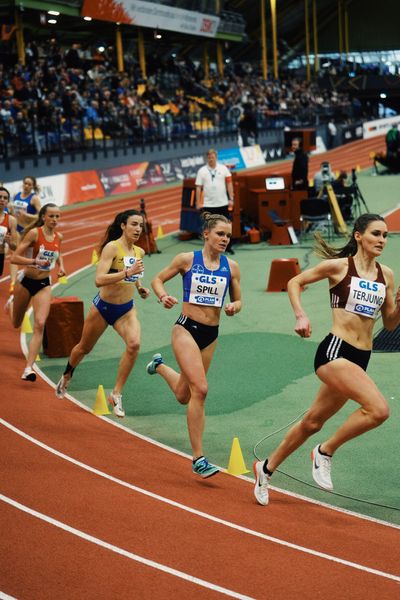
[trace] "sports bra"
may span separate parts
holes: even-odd
[[[386,294],[386,285],[381,266],[376,262],[378,274],[377,279],[373,281],[359,277],[354,263],[354,259],[351,255],[348,259],[348,269],[344,278],[329,290],[331,305],[332,308],[343,308],[347,311],[373,319],[377,318],[381,307],[385,300]]]

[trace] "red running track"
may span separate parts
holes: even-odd
[[[23,366],[18,336],[1,313],[2,344],[1,443],[0,592],[21,599],[102,599],[141,598],[208,599],[227,596],[237,598],[370,599],[394,600],[398,595],[400,582],[399,529],[273,491],[270,507],[259,507],[253,499],[251,483],[222,473],[208,481],[199,480],[190,473],[189,459],[133,434],[67,400],[56,400],[49,385],[40,379],[33,385],[19,379]],[[111,215],[133,203],[127,200],[71,210],[63,216],[67,271],[72,272],[90,261],[92,248]],[[179,213],[179,189],[146,195],[146,211],[156,227],[161,224],[165,232],[175,229]],[[6,281],[0,287],[3,298],[6,293]],[[352,161],[358,148],[353,146]]]

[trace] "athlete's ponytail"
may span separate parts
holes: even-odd
[[[355,232],[364,233],[371,222],[376,221],[381,221],[385,222],[384,218],[378,214],[366,213],[359,216],[354,223],[353,230],[350,238],[346,244],[342,247],[338,248],[329,245],[319,233],[315,233],[315,239],[314,252],[319,256],[326,259],[353,256],[357,253],[358,246],[355,237]]]

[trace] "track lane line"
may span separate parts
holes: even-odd
[[[282,539],[259,532],[193,508],[122,480],[90,466],[61,452],[34,438],[1,418],[0,419],[0,424],[31,443],[56,456],[81,468],[116,484],[151,498],[155,500],[187,512],[196,516],[251,536],[309,555],[320,558],[357,570],[361,571],[400,583],[400,576],[369,567],[325,553],[292,543]]]
[[[134,561],[145,565],[189,582],[239,600],[256,600],[252,597],[241,594],[229,589],[212,583],[160,563],[123,549],[75,528],[69,525],[24,505],[0,493],[0,500],[23,512],[28,514],[77,537]]]

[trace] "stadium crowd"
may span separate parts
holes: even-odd
[[[154,141],[196,137],[209,132],[232,132],[240,130],[248,144],[256,142],[258,130],[267,128],[325,123],[333,119],[336,123],[347,122],[362,116],[363,108],[356,98],[351,100],[347,95],[324,89],[315,81],[310,83],[288,75],[278,80],[264,80],[250,63],[227,63],[222,77],[211,69],[207,80],[200,64],[196,65],[188,59],[180,60],[173,56],[166,58],[155,56],[148,58],[146,82],[132,54],[125,56],[125,70],[118,73],[112,48],[82,51],[78,43],[63,50],[53,38],[41,46],[31,41],[26,48],[26,64],[0,64],[0,151],[2,155],[40,153],[57,149],[72,149],[99,139],[122,139],[131,145]]]

